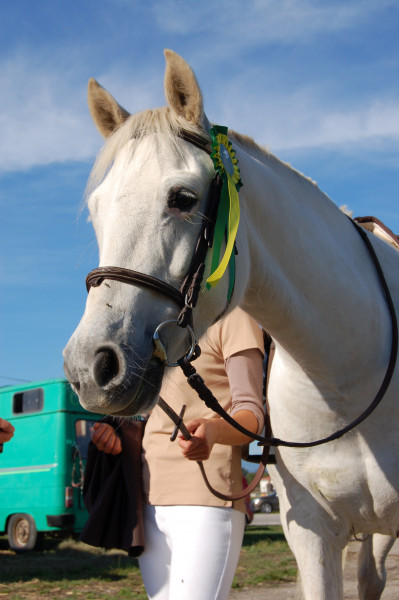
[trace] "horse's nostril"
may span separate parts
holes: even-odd
[[[119,362],[116,354],[111,348],[103,348],[96,353],[93,368],[94,379],[99,387],[104,387],[112,381],[119,373]]]

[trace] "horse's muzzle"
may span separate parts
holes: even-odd
[[[64,371],[73,389],[79,397],[79,401],[86,410],[102,414],[119,415],[127,415],[142,414],[149,411],[156,403],[165,367],[159,359],[151,357],[145,363],[132,356],[132,352],[124,351],[113,343],[102,344],[91,356],[82,357],[82,352],[79,352],[71,339],[64,352]]]

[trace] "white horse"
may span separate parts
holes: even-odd
[[[268,388],[274,436],[305,443],[328,435],[352,421],[368,407],[385,376],[391,348],[391,320],[375,267],[364,244],[350,220],[311,181],[245,137],[231,132],[230,138],[238,157],[243,186],[240,192],[241,217],[237,237],[236,284],[229,309],[239,304],[271,334],[277,345]],[[89,187],[88,204],[99,245],[100,265],[126,268],[148,274],[178,289],[189,267],[215,169],[207,153],[180,135],[183,130],[209,141],[209,123],[204,113],[201,92],[190,66],[174,52],[166,51],[165,90],[168,106],[132,116],[92,79],[89,85],[89,105],[94,122],[107,141],[95,165]],[[398,372],[396,368],[387,393],[374,413],[358,427],[335,442],[313,448],[279,448],[276,476],[286,535],[297,560],[305,600],[339,600],[343,597],[341,554],[352,534],[375,533],[396,537],[399,530],[399,497]],[[152,335],[158,324],[178,316],[177,302],[156,290],[105,278],[102,284],[91,288],[83,317],[65,350],[65,371],[85,407],[96,412],[124,415],[146,412],[154,406],[165,369],[153,352]],[[193,314],[193,327],[198,338],[225,308],[229,278],[227,272],[216,286],[202,291]],[[371,240],[382,266],[397,309],[399,300],[398,253],[381,240]],[[185,332],[171,324],[168,329],[167,354],[183,355],[186,343]]]

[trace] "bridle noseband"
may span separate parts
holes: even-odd
[[[184,307],[185,303],[183,294],[178,290],[169,284],[149,275],[125,268],[115,267],[98,267],[91,271],[86,278],[86,286],[88,293],[91,287],[98,287],[106,279],[113,280],[132,285],[137,285],[151,289],[164,295],[175,302],[180,308]]]

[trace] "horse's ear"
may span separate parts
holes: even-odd
[[[88,84],[88,104],[90,113],[95,124],[102,136],[106,138],[110,136],[114,131],[120,127],[129,116],[128,112],[118,104],[109,92],[102,87],[95,79],[91,78]]]
[[[183,116],[186,120],[199,126],[203,126],[204,122],[203,101],[201,92],[195,76],[191,68],[188,64],[182,57],[171,50],[166,49],[164,52],[166,61],[165,81],[164,85],[165,89],[165,95],[169,105],[178,115]]]

